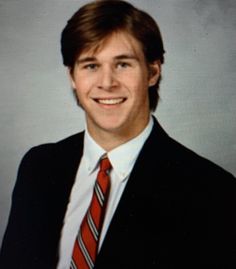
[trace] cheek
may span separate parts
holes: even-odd
[[[88,88],[88,87],[91,82],[91,80],[87,74],[84,74],[84,73],[77,70],[75,70],[72,78],[71,79],[71,84],[73,88],[80,91],[84,91],[84,89]]]
[[[149,84],[148,86],[148,81],[145,77],[140,74],[138,75],[136,75],[130,76],[128,80],[127,81],[127,85],[129,85],[129,88],[136,97],[137,98],[143,98],[148,92]]]
[[[141,86],[141,85],[144,81],[142,79],[142,75],[140,73],[134,72],[128,72],[121,74],[119,77],[119,81],[123,84],[127,86],[132,91]]]
[[[74,82],[74,87],[73,87],[79,95],[88,92],[91,87],[91,81],[89,79],[79,78]]]

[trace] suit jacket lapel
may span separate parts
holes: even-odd
[[[149,137],[143,147],[134,167],[115,213],[112,220],[102,247],[97,260],[96,268],[109,268],[109,266],[114,266],[114,260],[121,260],[128,262],[130,256],[135,256],[135,253],[139,247],[140,242],[135,246],[129,249],[125,255],[124,250],[126,246],[122,246],[121,238],[132,236],[130,233],[137,233],[137,239],[139,231],[135,231],[137,226],[142,225],[143,219],[142,219],[147,213],[147,206],[152,203],[151,199],[159,187],[157,186],[162,185],[161,178],[160,176],[160,181],[157,180],[157,176],[155,172],[153,174],[153,168],[158,170],[158,174],[163,174],[168,164],[168,157],[165,152],[164,148],[168,143],[169,137],[154,119],[154,127]],[[116,266],[119,268],[127,268],[132,264],[121,264]],[[135,223],[140,218],[140,224]],[[118,254],[122,252],[120,259]]]
[[[83,139],[84,133],[80,133],[58,143],[57,144],[53,153],[53,160],[52,167],[51,171],[55,171],[53,175],[51,175],[52,179],[51,181],[54,181],[54,185],[53,192],[52,196],[49,198],[54,205],[54,211],[48,216],[53,224],[55,236],[58,241],[55,243],[59,246],[60,235],[63,225],[65,215],[69,201],[70,195],[76,176],[76,175],[83,151]]]

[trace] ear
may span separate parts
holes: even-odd
[[[77,88],[75,87],[75,83],[73,73],[72,68],[68,67],[67,69],[67,73],[71,86],[72,90],[73,89]]]
[[[153,63],[149,64],[148,68],[149,70],[149,87],[152,86],[154,86],[157,82],[161,74],[161,64],[159,60],[155,61]]]

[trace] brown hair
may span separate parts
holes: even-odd
[[[158,26],[152,17],[145,12],[136,8],[131,4],[121,0],[101,0],[99,1],[94,1],[83,6],[74,14],[68,22],[62,33],[61,40],[61,49],[64,65],[72,69],[73,70],[76,60],[84,50],[99,46],[100,42],[115,32],[122,31],[129,33],[141,44],[147,63],[152,63],[157,60],[159,60],[161,64],[164,63],[164,47],[160,31]],[[150,110],[155,111],[159,98],[159,84],[161,79],[161,75],[155,86],[149,87],[149,96]]]

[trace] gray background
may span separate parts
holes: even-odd
[[[236,94],[235,90],[236,80],[236,0],[154,0],[142,1],[134,0],[133,3],[146,10],[157,19],[163,34],[166,50],[166,62],[163,68],[163,80],[161,86],[161,101],[155,114],[169,134],[198,153],[210,159],[236,175],[236,116]],[[31,146],[60,139],[83,129],[83,112],[76,106],[61,59],[59,41],[61,31],[67,20],[84,1],[68,0],[49,0],[45,1],[31,0],[0,0],[0,102],[0,204],[0,244],[9,213],[11,194],[15,181],[18,165],[23,155]]]

